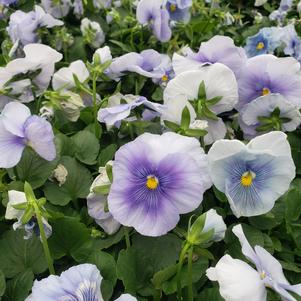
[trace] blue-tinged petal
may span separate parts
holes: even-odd
[[[122,295],[117,299],[114,301],[136,301],[138,300],[134,297],[128,294],[124,294]]]
[[[170,40],[172,33],[169,23],[170,18],[167,10],[166,9],[162,9],[157,12],[156,12],[154,20],[152,27],[153,27],[153,32],[157,39],[162,42],[166,42]]]
[[[2,121],[0,119],[0,154],[1,152],[0,161],[0,167],[3,168],[9,168],[13,167],[18,164],[21,158],[23,151],[25,147],[25,143],[24,139],[14,135],[8,131],[7,130],[4,125]]]
[[[56,150],[54,142],[54,136],[51,124],[42,117],[34,116],[29,117],[24,125],[25,134],[27,141],[28,145],[32,147],[41,157],[48,161],[54,160],[56,156]]]

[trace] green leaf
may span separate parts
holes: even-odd
[[[47,264],[44,255],[42,245],[38,237],[34,236],[30,239],[26,240],[24,238],[24,231],[19,230],[17,231],[10,230],[10,231],[5,232],[0,241],[0,265],[2,270],[6,277],[10,278],[15,276],[18,274],[29,270],[36,274],[39,274],[43,272],[47,269]]]
[[[211,99],[207,100],[206,101],[206,105],[208,106],[212,106],[218,103],[223,97],[221,96],[217,96]]]
[[[97,186],[93,188],[93,192],[97,194],[106,195],[108,194],[110,190],[111,184],[109,184],[105,185]]]
[[[96,163],[100,148],[99,142],[97,138],[90,132],[85,130],[79,132],[75,135],[72,138],[73,141],[75,146],[75,157],[80,161],[88,165],[92,165]]]
[[[185,135],[191,137],[201,137],[205,136],[208,132],[206,130],[198,129],[188,129],[186,130],[185,131]]]
[[[67,169],[68,173],[66,180],[64,184],[60,186],[56,183],[51,182],[47,182],[45,185],[44,192],[46,197],[52,204],[57,205],[64,206],[68,204],[71,200],[75,200],[79,198],[85,198],[89,194],[89,190],[93,180],[91,175],[88,169],[79,163],[73,158],[65,156],[61,158],[60,163]]]
[[[190,114],[189,110],[187,106],[186,105],[182,112],[181,119],[181,128],[185,130],[188,129],[189,129],[190,123]]]
[[[224,300],[221,296],[219,292],[218,288],[214,287],[216,288],[206,288],[203,290],[201,292],[197,298],[196,297],[196,301],[202,301],[206,300],[211,301],[224,301]]]
[[[33,189],[35,189],[43,185],[51,175],[53,171],[57,165],[57,160],[52,161],[50,162],[43,159],[39,156],[30,148],[26,148],[24,152],[20,161],[14,169],[11,169],[12,172],[20,181],[24,182],[26,181],[30,183]]]
[[[69,137],[60,133],[55,136],[55,141],[57,149],[57,151],[60,155],[61,156],[74,156],[75,152],[75,148],[73,140]]]
[[[48,241],[50,249],[53,255],[56,259],[60,258],[66,255],[74,255],[71,253],[75,252],[82,246],[90,239],[90,230],[86,226],[86,225],[80,222],[76,218],[64,217],[66,218],[59,219],[52,222],[53,233],[51,237],[50,237]]]
[[[117,145],[115,144],[111,144],[105,148],[103,150],[102,149],[98,158],[98,162],[99,166],[105,166],[106,163],[114,158],[116,150],[117,150]]]
[[[164,120],[164,123],[166,127],[176,132],[180,130],[181,129],[179,125],[173,122],[166,120]]]
[[[34,276],[31,270],[26,270],[7,282],[7,288],[4,296],[3,297],[2,301],[24,301],[29,294],[33,284]]]
[[[171,265],[176,263],[181,249],[182,241],[173,234],[170,234],[156,238],[148,237],[144,237],[139,235],[135,235],[132,240],[132,245],[129,249],[120,251],[117,263],[117,275],[120,280],[122,280],[127,292],[134,293],[138,291],[141,295],[146,296],[152,295],[155,289],[152,284],[151,281],[155,273]]]
[[[204,258],[201,258],[195,262],[193,262],[192,267],[192,282],[194,283],[200,280],[200,279],[205,272],[208,266],[208,259]],[[177,290],[177,278],[175,274],[170,280],[163,283],[162,288],[164,293],[168,295],[171,294],[175,293]],[[189,281],[188,269],[188,265],[187,264],[183,266],[181,273],[181,286],[182,288],[188,285]]]
[[[2,296],[3,296],[6,289],[6,285],[5,276],[3,272],[2,271],[1,269],[0,272],[0,300]]]
[[[285,217],[288,223],[289,222],[293,222],[298,220],[301,214],[301,191],[295,188],[293,189],[292,189],[286,194],[284,199],[286,204]]]

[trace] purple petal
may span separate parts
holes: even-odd
[[[170,40],[172,33],[172,32],[169,26],[169,14],[167,10],[165,9],[161,9],[157,14],[156,12],[156,16],[154,20],[153,29],[154,34],[157,38],[158,40],[162,42],[166,42]]]
[[[28,142],[28,145],[32,147],[40,156],[46,160],[51,161],[55,159],[56,155],[56,150],[54,142],[54,136],[52,128],[50,123],[41,117],[35,116],[31,116],[24,125],[25,133],[26,138]]]
[[[25,144],[24,139],[14,135],[8,131],[6,129],[4,125],[2,120],[0,120],[0,154],[1,152],[0,161],[0,167],[3,168],[10,168],[15,166],[20,161],[22,154],[23,151],[25,147]]]

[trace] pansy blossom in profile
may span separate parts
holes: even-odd
[[[0,116],[0,168],[11,168],[18,164],[21,158],[23,152],[26,146],[30,147],[41,157],[48,161],[54,160],[56,156],[56,150],[54,142],[54,136],[51,124],[43,118],[35,115],[31,115],[30,110],[25,105],[15,102],[11,102],[5,106]]]
[[[91,264],[82,264],[80,265],[74,266],[65,271],[59,276],[50,275],[50,276],[40,281],[36,280],[32,288],[32,294],[27,297],[25,301],[39,301],[66,300],[94,301],[104,301],[101,291],[101,283],[103,278],[95,265]],[[137,299],[128,294],[124,294],[114,301],[137,301]]]
[[[171,37],[172,32],[169,25],[170,17],[168,11],[164,6],[164,0],[140,0],[138,4],[136,14],[138,22],[143,25],[148,25],[153,32],[157,39],[162,42],[167,42]]]
[[[242,142],[238,140],[220,140],[214,143],[208,154],[210,165],[212,180],[217,189],[226,194],[232,210],[236,217],[245,216],[254,216],[264,214],[270,211],[273,207],[276,200],[288,190],[291,182],[295,176],[295,166],[291,154],[291,150],[285,133],[278,131],[275,131],[259,136],[253,139],[246,145]]]
[[[186,137],[173,133],[167,133],[160,135],[145,133],[134,140],[124,145],[116,152],[113,168],[113,181],[108,198],[108,204],[109,210],[115,219],[124,225],[134,227],[141,235],[158,236],[165,234],[176,226],[179,220],[179,215],[190,212],[197,208],[202,201],[204,192],[212,186],[209,174],[209,169],[206,156],[197,139]]]
[[[243,48],[235,46],[234,41],[229,37],[217,35],[212,38],[206,42],[202,42],[199,48],[198,52],[193,52],[193,50],[188,47],[184,50],[184,55],[180,55],[176,53],[173,55],[172,62],[174,70],[177,75],[185,71],[193,70],[198,69],[202,66],[206,64],[210,64],[219,63],[223,64],[230,68],[237,76],[243,67],[247,58],[245,51]]]
[[[244,233],[241,225],[236,225],[232,230],[239,240],[242,248],[242,253],[255,265],[256,269],[255,269],[243,261],[238,259],[234,259],[229,255],[224,255],[218,262],[214,268],[209,268],[207,271],[207,277],[213,281],[218,281],[220,289],[220,293],[225,300],[226,301],[248,300],[257,301],[267,301],[267,288],[270,288],[280,295],[282,300],[289,301],[296,301],[296,300],[291,293],[301,296],[301,284],[292,285],[289,283],[284,275],[280,262],[262,247],[257,245],[253,248],[249,243]]]

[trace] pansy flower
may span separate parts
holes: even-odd
[[[11,61],[4,67],[0,68],[0,87],[1,91],[0,96],[1,101],[0,110],[2,109],[4,105],[10,101],[15,100],[22,102],[29,102],[34,100],[33,91],[38,96],[47,89],[55,68],[55,63],[62,59],[62,55],[58,52],[47,45],[39,44],[27,44],[24,48],[25,57],[16,59]]]
[[[13,43],[21,43],[22,45],[26,45],[32,43],[38,42],[37,30],[42,27],[51,28],[57,26],[61,26],[65,23],[56,19],[49,14],[44,11],[42,7],[36,5],[33,11],[27,12],[23,12],[22,10],[18,10],[11,14],[9,24],[7,28],[7,31]]]
[[[157,39],[162,42],[167,42],[171,37],[172,32],[170,28],[169,23],[170,18],[167,9],[163,7],[164,1],[162,0],[140,0],[138,4],[136,14],[138,22],[143,25],[148,25],[153,32]]]
[[[301,284],[291,285],[286,279],[279,261],[263,248],[257,244],[253,249],[245,236],[241,225],[236,225],[232,231],[239,239],[242,249],[242,253],[255,265],[255,269],[243,261],[242,260],[234,259],[229,255],[225,255],[220,259],[215,267],[207,269],[207,277],[213,281],[218,281],[220,288],[220,293],[225,300],[226,301],[248,300],[257,301],[267,301],[267,292],[266,288],[270,288],[279,294],[283,300],[290,301],[296,301],[291,292],[301,296]]]
[[[23,151],[26,146],[30,146],[41,157],[48,161],[54,160],[56,156],[56,150],[54,142],[54,136],[51,124],[43,118],[35,115],[31,115],[30,110],[25,105],[15,102],[11,102],[5,106],[0,116],[0,168],[11,168],[18,164],[21,158]]]
[[[242,109],[240,113],[239,122],[240,126],[244,133],[244,137],[247,139],[255,138],[254,137],[273,130],[280,130],[286,132],[290,132],[295,130],[300,125],[301,121],[301,115],[299,111],[295,106],[288,102],[286,100],[284,97],[278,94],[269,94],[271,95],[262,96],[253,101],[248,104]]]
[[[74,266],[65,271],[59,276],[50,275],[50,276],[39,281],[36,279],[32,288],[32,294],[24,301],[41,301],[66,300],[97,301],[102,301],[104,300],[102,296],[101,289],[102,276],[96,266],[92,264],[83,264]],[[114,301],[137,301],[137,299],[128,294],[125,294]]]
[[[171,20],[176,21],[181,21],[185,23],[188,23],[190,19],[190,9],[192,5],[192,0],[167,0],[166,5],[166,9],[168,10],[170,17]]]
[[[94,48],[98,48],[99,47],[104,43],[105,39],[105,35],[99,23],[94,21],[89,20],[88,18],[85,18],[81,20],[81,24],[80,28],[83,36],[86,43]]]
[[[301,107],[301,102],[300,98],[301,92],[301,82],[300,65],[298,61],[291,57],[279,58],[268,54],[261,55],[248,59],[246,65],[238,78],[239,98],[239,102],[237,106],[238,111],[248,103],[261,96],[273,93],[278,93],[285,97],[286,100],[299,108]]]
[[[97,193],[94,189],[98,187],[102,187],[111,185],[111,182],[109,178],[105,167],[99,167],[99,175],[96,177],[91,186],[89,195],[87,197],[87,202],[88,212],[91,217],[95,219],[95,222],[103,228],[105,232],[109,234],[113,234],[119,230],[120,224],[113,218],[108,209],[107,202],[107,195]],[[112,167],[113,162],[109,161],[106,165],[111,165]]]
[[[160,135],[145,133],[133,141],[124,145],[116,152],[113,168],[113,181],[108,198],[109,210],[115,219],[125,226],[134,227],[141,235],[158,236],[165,234],[176,226],[179,220],[179,215],[190,212],[197,208],[202,201],[204,192],[211,187],[211,183],[206,156],[197,139],[183,136],[173,133],[167,133]]]
[[[61,18],[67,15],[69,12],[72,5],[72,4],[71,0],[61,0],[57,1],[47,0],[41,0],[41,4],[45,10],[46,12],[50,14],[56,18]]]
[[[226,133],[226,128],[221,118],[215,116],[221,113],[231,111],[238,100],[238,93],[237,84],[234,73],[227,67],[222,64],[217,63],[208,66],[204,66],[198,70],[184,72],[178,75],[168,83],[164,91],[164,103],[167,107],[162,114],[162,120],[165,120],[180,124],[183,110],[186,106],[190,112],[190,117],[192,124],[196,119],[208,121],[208,133],[205,137],[205,143],[210,145],[214,141],[225,137]],[[201,85],[203,85],[204,95],[200,95]]]
[[[267,28],[262,28],[256,35],[248,37],[246,41],[246,44],[245,49],[248,56],[248,57],[252,57],[258,55],[266,54],[269,53],[273,53],[275,49],[281,45],[282,43],[283,32],[282,28],[276,27],[265,27]]]
[[[194,53],[190,48],[186,48],[184,57],[176,53],[173,55],[172,62],[174,70],[177,75],[185,71],[193,70],[198,69],[205,64],[209,64],[220,63],[225,65],[228,67],[237,75],[244,65],[247,58],[244,49],[240,47],[236,47],[233,41],[230,37],[216,35],[207,42],[202,42],[198,51],[199,52]]]
[[[165,70],[161,70],[162,63],[165,59],[165,55],[163,55],[152,49],[148,49],[138,53],[132,52],[113,59],[112,63],[106,71],[106,74],[111,78],[118,80],[122,76],[123,76],[128,72],[134,72],[143,76],[155,79],[160,79],[165,75]]]
[[[119,127],[122,120],[124,120],[130,116],[132,110],[138,107],[143,105],[152,110],[159,113],[163,112],[165,108],[164,106],[158,103],[151,102],[142,96],[138,96],[129,94],[130,95],[124,95],[117,93],[109,98],[108,102],[108,106],[105,108],[101,108],[98,112],[98,118],[97,116],[98,121],[106,123],[108,127],[113,126]],[[120,103],[123,99],[124,103]]]
[[[238,140],[220,140],[214,143],[208,154],[213,182],[217,189],[226,194],[232,210],[236,217],[245,216],[254,216],[264,214],[270,211],[273,207],[276,200],[288,190],[291,182],[295,176],[295,166],[292,159],[290,146],[287,140],[287,136],[282,132],[275,131],[259,136],[253,139],[246,145],[242,142]]]

